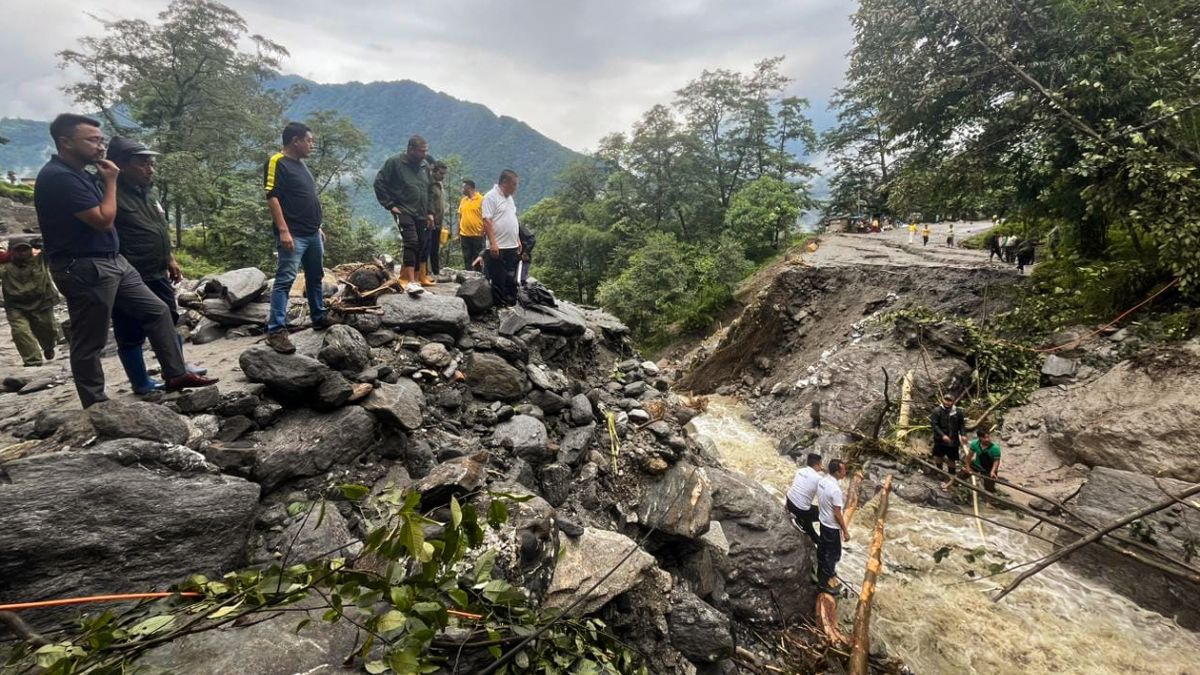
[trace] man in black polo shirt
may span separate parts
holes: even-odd
[[[276,351],[288,354],[296,351],[287,334],[287,311],[289,294],[301,264],[305,275],[306,295],[314,329],[322,329],[332,324],[325,307],[322,294],[324,234],[321,229],[322,211],[313,176],[302,160],[312,154],[314,139],[309,126],[296,122],[286,124],[282,134],[283,149],[271,157],[264,167],[264,186],[274,225],[278,258],[276,275],[272,288],[266,343]]]
[[[106,143],[97,120],[78,115],[61,114],[49,125],[58,153],[40,170],[35,183],[35,206],[53,280],[66,300],[71,324],[70,363],[78,394],[84,408],[106,399],[100,354],[107,340],[109,320],[115,306],[140,322],[149,339],[171,390],[209,385],[218,381],[187,372],[167,306],[146,287],[137,271],[119,254],[119,242],[115,227],[118,166],[104,158]],[[103,189],[83,167],[93,164],[103,182]]]
[[[182,273],[173,256],[166,215],[151,187],[156,169],[155,158],[158,154],[135,140],[126,138],[113,138],[108,147],[107,155],[120,169],[117,190],[117,212],[114,225],[118,235],[121,255],[137,270],[146,286],[167,306],[173,324],[177,325],[179,320],[174,284],[182,280]],[[118,355],[135,393],[144,394],[163,386],[147,374],[143,353],[146,335],[139,321],[116,306],[113,313],[113,331],[118,347]],[[188,370],[204,376],[206,370],[188,365]],[[177,335],[181,348],[183,339]]]

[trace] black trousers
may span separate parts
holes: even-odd
[[[817,546],[818,588],[826,588],[830,579],[837,576],[837,565],[841,558],[842,548],[841,531],[837,528],[829,528],[822,525],[820,529],[820,534]]]
[[[422,253],[422,240],[419,233],[425,230],[424,223],[418,225],[416,221],[407,216],[400,215],[395,217],[400,233],[403,246],[402,261],[402,267],[417,267]]]
[[[815,528],[819,513],[817,507],[811,505],[806,509],[801,509],[789,500],[785,500],[787,510],[792,518],[810,538],[814,544],[819,543],[819,537]]]
[[[147,336],[146,332],[138,319],[125,311],[118,305],[113,308],[112,319],[112,326],[114,335],[118,348],[122,349],[142,346]],[[143,281],[148,289],[167,306],[173,325],[178,325],[179,317],[174,286],[167,277],[146,280],[143,276]]]
[[[486,238],[481,235],[479,236],[460,236],[465,270],[469,270],[473,269],[472,265],[474,261],[486,248]]]
[[[51,273],[55,284],[66,300],[71,324],[70,349],[70,366],[79,398],[84,408],[107,399],[104,389],[104,375],[100,355],[107,341],[110,319],[116,307],[140,324],[162,367],[163,376],[168,380],[186,374],[186,368],[174,324],[167,306],[146,285],[137,271],[120,254],[113,257],[81,258],[51,261]]]
[[[436,228],[432,230],[427,230],[427,240],[424,248],[425,252],[425,256],[422,262],[427,262],[430,272],[435,275],[440,273],[440,240],[441,228]]]
[[[489,253],[484,254],[487,265],[487,275],[491,284],[495,303],[500,306],[511,306],[516,303],[517,289],[517,281],[516,277],[519,259],[518,248],[499,249],[499,255],[494,257]]]

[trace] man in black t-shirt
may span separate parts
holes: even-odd
[[[78,115],[62,114],[52,122],[49,129],[58,151],[40,171],[35,183],[35,206],[53,281],[66,300],[71,324],[70,363],[75,385],[83,407],[107,400],[100,354],[107,341],[110,316],[115,306],[142,325],[159,361],[169,390],[206,386],[218,381],[187,372],[171,317],[166,305],[147,288],[136,270],[119,254],[119,242],[115,227],[118,166],[105,159],[106,141],[96,120]],[[84,168],[93,164],[103,182],[102,188]]]
[[[289,294],[301,265],[304,270],[307,300],[314,329],[323,329],[332,324],[325,307],[322,294],[324,234],[322,230],[322,211],[313,176],[302,160],[312,154],[314,140],[310,127],[301,123],[293,122],[286,125],[282,133],[283,149],[271,157],[264,167],[264,187],[273,221],[278,257],[277,270],[271,293],[270,312],[267,325],[267,344],[279,353],[294,353],[295,349],[287,334],[287,311]]]

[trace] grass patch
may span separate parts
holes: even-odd
[[[6,182],[0,182],[0,197],[4,197],[23,204],[31,204],[33,201],[33,191],[32,187],[24,185],[13,185]]]

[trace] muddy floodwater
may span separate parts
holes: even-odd
[[[1039,558],[1051,550],[1048,543],[983,522],[983,542],[974,518],[925,509],[893,497],[889,504],[883,573],[879,581],[872,624],[872,638],[918,673],[947,674],[1043,673],[1200,675],[1200,636],[1175,624],[1171,619],[1142,609],[1127,599],[1061,565],[1054,565],[1028,580],[999,604],[989,597],[1011,580],[1013,572],[982,580],[1002,564],[1011,565]],[[797,467],[789,458],[778,456],[775,440],[758,432],[745,418],[747,410],[735,399],[711,396],[708,411],[693,422],[699,432],[713,438],[726,465],[761,481],[782,497]],[[838,573],[856,588],[861,582],[865,566],[866,544],[875,515],[875,501],[857,513]],[[854,599],[841,601],[840,613],[847,626],[853,615]],[[1008,514],[988,513],[990,517],[1011,518]],[[940,563],[934,555],[944,549]]]

